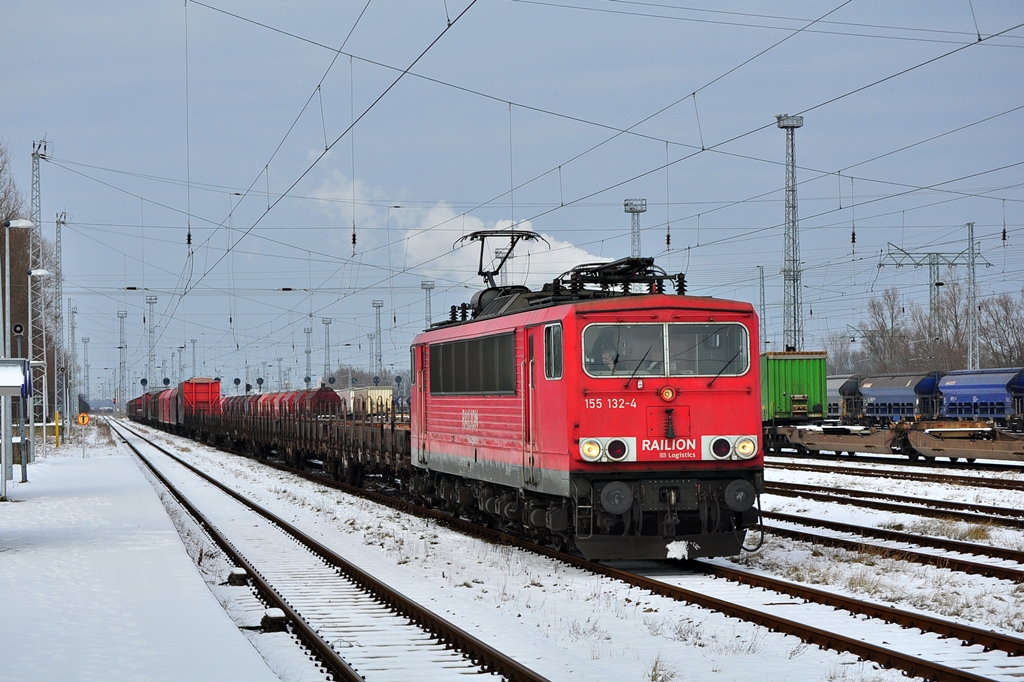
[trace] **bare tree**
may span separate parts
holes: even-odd
[[[28,270],[36,264],[32,261],[30,247],[34,236],[36,247],[41,249],[41,262],[37,264],[53,273],[57,272],[54,245],[42,237],[41,226],[37,225],[30,230],[10,229],[10,283],[11,307],[9,325],[18,322],[27,326],[28,318]],[[17,186],[11,166],[11,156],[8,146],[0,140],[0,220],[9,220],[28,217],[25,198]],[[42,280],[41,289],[46,320],[44,325],[37,319],[33,320],[34,345],[37,351],[42,347],[44,328],[48,365],[47,376],[52,378],[55,365],[56,338],[52,335],[56,325],[55,302],[55,275]],[[3,259],[5,239],[0,238],[0,259]],[[12,345],[12,352],[17,354],[17,345],[15,341]],[[28,355],[28,346],[22,348],[22,355]],[[49,399],[53,402],[54,396],[50,395]]]
[[[27,280],[27,271],[30,266],[30,230],[18,229],[9,229],[10,253],[10,273],[8,273],[10,285],[11,310],[7,321],[8,325],[18,322],[25,324],[27,320],[27,290],[25,284]],[[25,218],[25,199],[16,184],[11,167],[11,156],[7,145],[0,141],[0,221]],[[5,240],[0,233],[0,258],[4,257]],[[17,351],[12,343],[12,351]]]
[[[871,299],[868,304],[868,320],[857,326],[863,339],[862,346],[870,360],[868,371],[875,373],[888,373],[901,371],[909,357],[908,353],[910,337],[910,319],[897,289],[893,287],[884,291],[882,297]]]
[[[4,221],[24,217],[25,198],[18,188],[11,170],[11,157],[7,144],[0,140],[0,221]]]
[[[850,344],[854,340],[849,333],[835,332],[830,332],[826,338],[826,349],[827,353],[826,366],[828,375],[854,374],[853,352]]]
[[[967,294],[966,288],[961,282],[956,268],[948,267],[945,277],[945,285],[941,291],[937,332],[938,337],[933,346],[932,353],[935,361],[931,369],[946,371],[967,367],[968,325]]]
[[[979,328],[981,359],[982,366],[993,367],[1017,367],[1024,366],[1024,291],[1021,298],[1017,299],[1006,293],[984,300],[980,307],[981,316]]]

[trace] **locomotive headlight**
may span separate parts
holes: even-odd
[[[625,442],[618,439],[610,441],[607,445],[607,455],[610,460],[617,462],[624,460],[627,456],[629,451]]]
[[[661,399],[667,402],[671,401],[675,398],[676,394],[675,388],[668,386],[662,388],[659,392]]]
[[[750,459],[756,454],[757,446],[755,440],[749,437],[742,437],[736,441],[735,448],[738,456],[744,459]]]
[[[602,445],[596,440],[589,439],[583,441],[580,446],[581,456],[586,460],[592,462],[596,461],[601,457],[602,451]]]
[[[717,459],[725,459],[729,457],[732,451],[732,445],[729,440],[722,438],[716,438],[711,445],[711,454]]]

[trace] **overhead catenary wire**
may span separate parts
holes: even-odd
[[[668,154],[666,154],[666,167],[665,165],[666,177],[667,177],[669,171],[668,164],[667,162],[671,159],[670,158]],[[560,204],[564,203],[564,201],[560,196],[560,199],[558,203]],[[214,266],[215,265],[210,265],[209,269],[213,270]],[[667,207],[672,202],[666,201]],[[667,224],[671,221],[667,220],[666,220],[666,224]],[[900,196],[898,195],[890,195],[893,196]],[[465,213],[462,213],[463,216],[465,216]],[[1012,198],[1009,200],[1014,201]],[[1003,197],[1004,200],[1007,197]],[[354,179],[353,177],[353,181],[354,183]],[[863,192],[862,190],[862,194],[863,196]]]

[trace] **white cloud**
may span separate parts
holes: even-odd
[[[462,237],[477,231],[507,229],[512,225],[505,219],[489,225],[476,217],[455,213],[450,205],[442,203],[424,211],[415,219],[416,227],[405,230],[405,257],[408,268],[429,277],[450,282],[466,282],[472,289],[483,286],[482,278],[478,274],[480,259],[480,242],[456,242]],[[546,243],[539,241],[521,242],[517,244],[511,263],[509,283],[537,288],[580,263],[605,262],[611,259],[595,256],[569,242],[541,233]],[[488,252],[484,256],[484,268],[491,269],[498,264],[493,255],[495,249],[505,245],[500,239],[488,239],[486,245]],[[532,230],[532,223],[525,222],[515,225],[518,230]],[[404,212],[402,220],[403,224],[409,224],[410,212]]]

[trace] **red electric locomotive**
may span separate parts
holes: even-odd
[[[738,554],[748,528],[759,522],[756,498],[764,487],[757,329],[757,318],[750,304],[685,295],[685,278],[668,276],[647,257],[577,267],[535,292],[522,287],[495,287],[492,273],[483,269],[483,243],[489,235],[513,240],[537,238],[532,232],[475,233],[468,238],[481,241],[481,273],[491,286],[474,296],[472,305],[452,310],[451,319],[417,336],[412,346],[411,491],[425,501],[564,547],[575,547],[589,559],[689,558]],[[666,281],[676,284],[676,295],[662,293]]]

